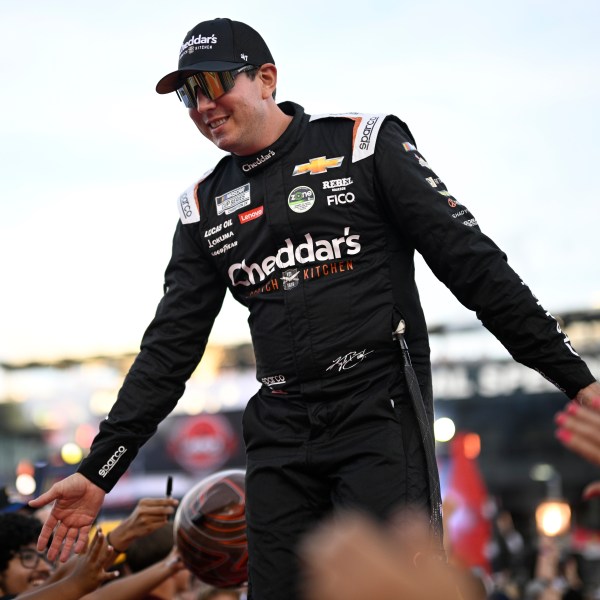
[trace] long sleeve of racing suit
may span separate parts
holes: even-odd
[[[108,493],[136,456],[139,449],[156,430],[157,426],[173,409],[183,392],[186,382],[198,364],[204,352],[212,326],[224,299],[226,285],[204,254],[200,243],[198,229],[178,222],[173,241],[172,255],[165,273],[164,295],[157,308],[156,314],[143,336],[140,351],[119,392],[117,400],[106,419],[102,421],[93,445],[94,452],[79,465],[78,471]]]
[[[536,370],[571,398],[581,389],[595,380],[586,365],[578,356],[557,322],[540,304],[527,286],[509,265],[506,256],[491,239],[482,233],[471,212],[453,198],[397,122],[388,120],[380,132],[375,157],[375,178],[391,220],[422,256],[437,278],[444,283],[464,306],[474,311],[481,322],[505,347],[516,361]]]

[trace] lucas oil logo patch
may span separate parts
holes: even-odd
[[[250,184],[248,183],[215,198],[217,213],[219,215],[226,214],[230,214],[237,211],[246,206],[250,205]]]

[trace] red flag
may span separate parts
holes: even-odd
[[[479,435],[471,433],[461,433],[456,435],[451,444],[452,465],[448,480],[445,498],[452,508],[447,524],[447,535],[451,544],[450,555],[454,561],[466,567],[480,567],[489,573],[490,567],[486,552],[492,538],[492,525],[489,516],[489,498],[486,486],[475,459],[479,453]]]

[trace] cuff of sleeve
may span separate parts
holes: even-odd
[[[579,391],[592,383],[596,380],[585,363],[581,362],[579,365],[569,368],[568,372],[562,370],[555,372],[550,369],[540,373],[560,390],[565,393],[569,399],[574,399]]]
[[[94,450],[81,462],[77,470],[80,473],[107,493],[111,491],[136,456],[137,452],[129,449],[124,445],[120,444],[115,449],[114,445],[107,453],[105,448]]]

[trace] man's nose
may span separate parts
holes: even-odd
[[[210,99],[206,95],[199,91],[197,91],[196,98],[196,108],[198,112],[202,112],[214,108],[216,104],[215,100]]]

